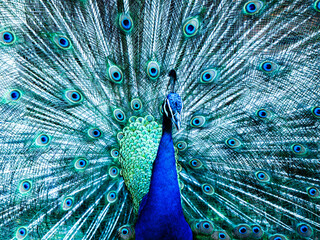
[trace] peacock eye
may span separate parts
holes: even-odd
[[[301,223],[297,225],[297,233],[301,236],[305,238],[311,237],[313,234],[313,230],[310,225],[303,223]]]
[[[258,13],[261,9],[263,7],[263,3],[262,2],[257,0],[252,0],[254,1],[248,1],[244,6],[244,13],[249,15],[253,15]]]
[[[15,36],[13,32],[9,31],[5,30],[7,31],[2,31],[0,34],[0,36],[1,40],[0,40],[2,44],[9,45],[13,44],[15,41]]]
[[[117,193],[113,191],[109,192],[107,195],[107,199],[109,203],[112,203],[116,201],[117,199]]]
[[[277,68],[277,64],[274,63],[269,61],[265,61],[267,62],[263,62],[260,66],[261,70],[267,73],[271,73],[275,71],[276,69],[277,71],[278,66]]]
[[[259,171],[255,173],[255,175],[258,181],[263,182],[268,182],[270,181],[270,177],[266,172],[262,171]]]
[[[78,91],[74,90],[69,90],[71,91],[66,91],[65,96],[69,102],[70,101],[72,103],[78,103],[82,101],[82,96]]]
[[[113,178],[117,177],[119,172],[119,169],[116,167],[111,167],[109,170],[109,175]]]
[[[109,69],[109,78],[115,83],[121,83],[123,79],[123,75],[122,72],[119,67],[115,66],[111,66]]]
[[[200,160],[196,159],[192,159],[189,163],[190,166],[195,169],[198,169],[202,166],[202,162]]]
[[[187,143],[184,141],[179,141],[178,143],[177,141],[176,147],[177,147],[179,151],[184,151],[187,147]]]
[[[211,222],[207,221],[201,221],[199,224],[199,228],[201,233],[204,234],[211,234],[213,230],[213,224]]]
[[[74,199],[72,197],[68,197],[64,199],[62,208],[66,211],[66,210],[70,210],[73,206],[74,202]]]
[[[270,240],[287,240],[287,237],[283,236],[285,235],[279,234],[274,234],[276,235],[272,235],[269,239]]]
[[[238,238],[244,238],[249,237],[252,233],[252,229],[246,224],[241,224],[239,225],[233,229],[233,231],[234,235]]]
[[[217,75],[217,71],[213,69],[208,69],[201,73],[200,82],[203,83],[210,83],[216,79]]]
[[[111,156],[114,158],[118,158],[120,153],[119,154],[119,150],[117,149],[112,149],[111,152]]]
[[[268,118],[271,114],[270,113],[270,112],[264,109],[261,109],[257,111],[257,116],[262,119]]]
[[[81,170],[85,169],[86,168],[88,164],[88,160],[87,160],[83,158],[79,158],[81,159],[77,159],[74,165],[76,169]]]
[[[54,39],[55,44],[60,48],[66,50],[71,48],[71,41],[65,36],[55,36]]]
[[[149,77],[153,80],[157,79],[160,75],[160,68],[157,62],[153,61],[150,61],[147,66],[147,73]]]
[[[318,1],[315,1],[314,6],[315,10],[319,12],[320,12],[320,0],[316,0]]]
[[[133,26],[133,22],[131,17],[127,14],[121,14],[119,20],[119,24],[121,28],[124,32],[130,32],[132,30]]]
[[[120,109],[115,109],[113,113],[115,119],[119,122],[124,122],[126,118],[124,112]]]
[[[130,226],[125,226],[121,227],[118,231],[121,239],[132,239],[133,235],[133,232]]]
[[[22,227],[18,228],[18,229],[16,233],[16,238],[19,239],[23,239],[27,236],[28,232],[26,228],[25,227]]]
[[[91,128],[93,129],[89,129],[88,132],[89,137],[94,138],[92,139],[97,139],[101,137],[102,135],[101,131],[100,130],[96,128]]]
[[[315,187],[309,187],[307,190],[307,192],[309,196],[309,197],[314,198],[318,198],[320,195],[319,189]]]
[[[196,35],[199,29],[200,25],[198,18],[192,18],[188,20],[184,23],[183,28],[183,32],[186,37],[191,37]]]
[[[219,233],[219,239],[225,239],[226,238],[226,234],[224,233]]]
[[[135,111],[138,111],[142,109],[142,101],[141,103],[140,99],[133,99],[131,102],[131,109]]]
[[[305,147],[301,144],[293,144],[291,147],[291,148],[293,152],[294,153],[298,155],[302,155],[306,154],[307,151]]]
[[[212,185],[208,184],[203,184],[202,187],[203,194],[204,193],[208,195],[210,195],[214,194],[214,187],[213,189]]]
[[[234,138],[230,138],[226,140],[226,143],[228,147],[233,148],[238,148],[241,144],[241,143],[238,139]]]
[[[313,107],[311,111],[312,111],[312,113],[315,117],[320,118],[320,107],[316,106],[318,107]]]
[[[19,100],[21,96],[21,92],[18,90],[12,90],[9,95],[9,100],[15,101]]]
[[[29,192],[31,190],[32,186],[32,185],[31,181],[25,180],[21,182],[19,188],[20,193],[24,194]]]
[[[251,225],[252,231],[252,233],[255,239],[260,239],[264,234],[264,233],[260,226],[256,225],[252,226]]]
[[[36,144],[39,146],[44,146],[48,145],[50,141],[50,137],[49,136],[45,134],[42,134],[38,136],[36,140]]]
[[[198,127],[198,128],[203,126],[204,125],[206,121],[205,117],[201,116],[196,116],[192,118],[191,121],[191,126],[194,127]]]

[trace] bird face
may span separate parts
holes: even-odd
[[[181,122],[181,114],[183,107],[183,103],[181,97],[176,93],[169,93],[167,97],[164,102],[163,109],[164,113],[167,117],[171,119],[175,126],[176,126],[177,130],[180,130]]]

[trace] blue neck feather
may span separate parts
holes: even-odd
[[[192,232],[184,217],[181,202],[180,192],[177,175],[176,166],[172,136],[172,124],[170,119],[164,115],[163,120],[163,131],[158,150],[157,156],[154,162],[149,192],[144,198],[141,203],[137,222],[135,228],[136,240],[149,239],[155,240],[160,239],[192,240]]]

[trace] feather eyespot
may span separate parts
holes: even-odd
[[[47,146],[50,142],[50,138],[49,136],[45,134],[42,134],[38,136],[36,140],[36,145],[41,146]]]
[[[101,131],[100,130],[96,128],[91,128],[93,129],[89,129],[88,132],[89,137],[91,137],[93,139],[97,139],[101,137],[102,135]]]
[[[82,99],[83,99],[81,94],[79,94],[81,93],[75,90],[70,90],[65,92],[65,96],[69,102],[74,103],[78,103],[82,101]]]
[[[236,148],[240,147],[241,143],[238,139],[234,138],[230,138],[225,141],[227,146],[231,148]]]
[[[0,32],[0,40],[2,44],[7,45],[12,45],[15,41],[15,36],[13,32],[5,30],[5,31]]]
[[[267,73],[271,73],[277,70],[278,67],[277,64],[274,63],[269,61],[267,61],[263,62],[260,66],[260,68],[263,72]]]
[[[119,172],[119,169],[116,167],[112,167],[109,169],[109,173],[110,177],[114,178],[118,176]]]
[[[113,112],[113,115],[114,117],[117,121],[122,123],[123,122],[126,120],[126,117],[123,111],[119,109],[115,109]]]
[[[110,203],[114,203],[117,199],[117,193],[114,191],[112,191],[108,193],[107,196],[107,201]]]
[[[197,169],[201,168],[202,164],[202,162],[200,160],[196,159],[192,159],[189,163],[189,164],[192,168]]]
[[[71,209],[72,208],[74,203],[74,199],[72,197],[69,197],[65,198],[62,205],[62,209],[66,211]]]
[[[307,238],[312,236],[313,234],[313,230],[310,225],[309,225],[305,223],[301,223],[297,225],[297,233],[302,237]]]
[[[318,188],[314,187],[309,187],[308,189],[307,187],[307,192],[309,196],[309,197],[314,198],[319,198],[320,194],[320,192]]]
[[[109,69],[109,78],[115,83],[120,84],[123,80],[123,76],[122,72],[119,67],[115,66],[111,66]]]
[[[244,9],[243,9],[245,14],[249,15],[253,15],[258,13],[262,8],[263,6],[263,2],[256,0],[252,0],[254,1],[249,1],[244,5]]]
[[[316,0],[318,1],[315,1],[314,5],[314,9],[319,12],[320,12],[320,0]]]
[[[261,238],[264,234],[264,232],[261,228],[261,227],[257,225],[253,225],[252,227],[251,225],[252,233],[252,237],[255,239],[261,239]]]
[[[21,194],[25,194],[29,192],[32,188],[32,182],[28,180],[25,180],[21,182],[19,188],[19,190]]]
[[[199,229],[202,234],[211,234],[213,231],[213,224],[211,222],[207,221],[201,221],[199,224]]]
[[[177,147],[179,151],[184,151],[187,147],[187,143],[184,141],[179,141],[178,143],[177,141],[176,147]]]
[[[126,225],[127,226],[123,226],[118,230],[120,238],[123,239],[132,239],[132,238],[134,234],[132,228],[130,226]]]
[[[62,49],[67,50],[71,48],[71,42],[68,37],[59,35],[57,35],[54,37],[54,41],[57,46]]]
[[[131,109],[135,111],[138,111],[142,109],[142,103],[140,99],[133,99],[131,102]]]
[[[196,116],[192,118],[191,121],[191,126],[193,127],[197,127],[197,128],[201,127],[205,124],[206,120],[205,117],[201,116]]]
[[[111,156],[114,158],[118,158],[120,154],[118,149],[112,149],[111,152]]]
[[[88,163],[88,160],[83,158],[79,158],[79,160],[78,158],[74,164],[74,167],[79,170],[83,170],[87,167]]]
[[[15,101],[19,100],[21,96],[21,92],[18,90],[12,90],[9,94],[9,100]]]
[[[158,63],[154,61],[150,61],[147,66],[147,73],[150,78],[150,79],[154,80],[158,78],[160,75],[160,68]]]
[[[227,237],[225,233],[219,233],[219,239],[226,239],[226,237]]]
[[[218,75],[216,70],[212,69],[208,69],[201,73],[200,82],[203,83],[210,83],[214,81],[217,77],[217,75]]]
[[[125,14],[121,14],[119,18],[119,23],[121,30],[122,30],[127,33],[131,31],[133,27],[133,22],[131,17],[129,16],[131,15]]]
[[[186,21],[183,26],[183,32],[186,37],[190,37],[195,36],[198,32],[200,26],[200,22],[199,22],[198,18],[194,17],[196,18],[192,18]]]
[[[252,232],[252,230],[249,225],[245,224],[241,224],[239,225],[232,230],[234,235],[239,238],[245,238],[251,236]]]
[[[27,228],[25,227],[21,227],[17,229],[16,236],[17,239],[24,239],[28,234]]]
[[[316,118],[320,118],[320,107],[316,106],[318,107],[314,107],[311,109],[312,113]]]
[[[261,109],[257,111],[256,115],[261,119],[265,119],[269,117],[270,117],[271,113],[270,115],[270,112],[264,109]]]
[[[255,175],[258,181],[263,182],[269,182],[271,178],[270,177],[266,172],[262,171],[259,171],[255,173]]]
[[[291,146],[291,150],[294,151],[292,152],[298,155],[302,155],[306,154],[307,150],[302,144],[294,144]]]
[[[208,184],[203,184],[202,187],[203,194],[204,193],[208,195],[213,195],[214,193],[214,187],[213,189],[212,185]]]
[[[287,240],[287,237],[283,236],[285,235],[279,234],[275,234],[271,236],[270,235],[269,240]]]

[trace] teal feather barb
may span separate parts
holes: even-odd
[[[173,68],[177,73],[175,91],[182,97],[183,107],[180,130],[172,133],[183,214],[192,230],[195,239],[244,239],[283,240],[320,239],[320,180],[319,145],[320,102],[319,98],[320,50],[320,0],[241,0],[237,1],[219,0],[164,0],[160,1],[106,0],[0,0],[0,163],[0,239],[134,239],[138,211],[142,200],[149,190],[152,168],[162,134],[163,101],[170,91],[168,73]]]

